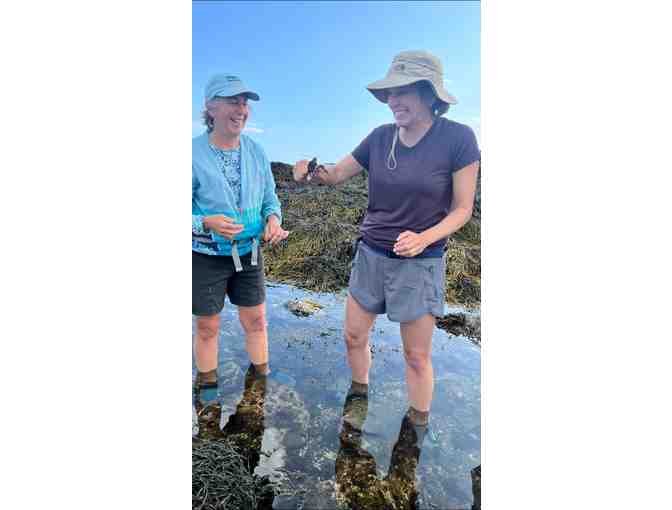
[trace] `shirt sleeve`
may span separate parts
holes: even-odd
[[[192,234],[204,236],[210,235],[210,232],[205,230],[203,224],[204,215],[192,214]],[[198,180],[195,176],[192,167],[192,200],[197,190],[199,185]]]
[[[453,158],[452,172],[456,172],[477,161],[480,161],[481,155],[475,135],[472,129],[468,126],[464,126],[464,131],[462,136],[456,147],[454,160]]]
[[[372,136],[375,130],[374,130],[353,150],[352,155],[354,158],[364,169],[369,170],[370,154],[370,148]]]

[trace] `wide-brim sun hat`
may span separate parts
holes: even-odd
[[[457,99],[445,90],[443,82],[443,67],[440,60],[435,56],[426,51],[419,50],[401,52],[395,56],[385,78],[369,84],[366,88],[381,102],[387,103],[387,96],[386,89],[400,87],[423,81],[428,82],[439,100],[448,104],[457,104]]]
[[[206,85],[204,93],[206,102],[216,97],[230,97],[244,94],[247,98],[258,102],[260,98],[258,94],[247,87],[238,76],[226,73],[220,73],[212,76]]]

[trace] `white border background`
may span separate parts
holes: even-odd
[[[669,416],[669,312],[670,260],[669,232],[670,146],[669,12],[652,2],[486,2],[483,14],[482,133],[483,169],[483,408],[483,509],[613,509],[669,508],[670,421]]]
[[[2,128],[1,198],[3,243],[0,284],[3,289],[1,380],[3,412],[0,453],[3,468],[0,508],[134,509],[138,508],[183,509],[191,507],[190,386],[191,369],[190,266],[188,213],[189,194],[191,91],[191,4],[187,2],[58,2],[4,3],[0,17],[3,58]]]
[[[109,4],[77,2],[12,4],[2,7],[0,30],[3,53],[1,213],[4,242],[0,270],[3,315],[0,384],[2,391],[2,508],[189,508],[191,475],[189,391],[190,363],[190,262],[187,220],[191,105],[191,4],[153,1]],[[655,3],[506,1],[484,1],[482,138],[483,160],[483,336],[483,500],[485,509],[649,508],[669,506],[667,461],[670,457],[669,382],[670,186],[669,12]]]

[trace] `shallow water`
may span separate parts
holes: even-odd
[[[399,327],[382,316],[377,319],[370,337],[373,355],[368,408],[358,416],[365,418],[361,432],[343,422],[344,401],[351,380],[342,333],[345,295],[307,292],[288,285],[269,284],[267,290],[267,314],[272,375],[261,390],[245,383],[245,374],[249,364],[235,307],[227,304],[222,313],[219,362],[219,401],[222,406],[221,422],[225,434],[238,434],[252,451],[250,458],[257,474],[268,477],[277,489],[272,505],[275,509],[304,508],[391,508],[454,509],[470,508],[473,502],[471,470],[480,464],[480,349],[466,338],[455,337],[435,328],[433,340],[433,360],[435,384],[429,431],[418,448],[418,434],[402,419],[408,407]],[[296,299],[308,299],[324,307],[310,317],[297,317],[287,309],[286,302]]]

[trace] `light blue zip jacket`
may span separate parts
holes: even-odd
[[[232,243],[225,238],[214,233],[203,231],[203,218],[210,215],[221,214],[234,219],[234,223],[242,223],[245,229],[235,236],[239,255],[245,255],[251,251],[253,238],[260,240],[263,233],[268,216],[275,214],[282,221],[280,202],[275,191],[275,184],[269,161],[261,146],[246,135],[240,136],[241,160],[241,198],[240,209],[236,209],[234,196],[227,180],[220,169],[215,156],[209,145],[209,136],[207,132],[192,140],[192,250],[206,254],[232,256]]]

